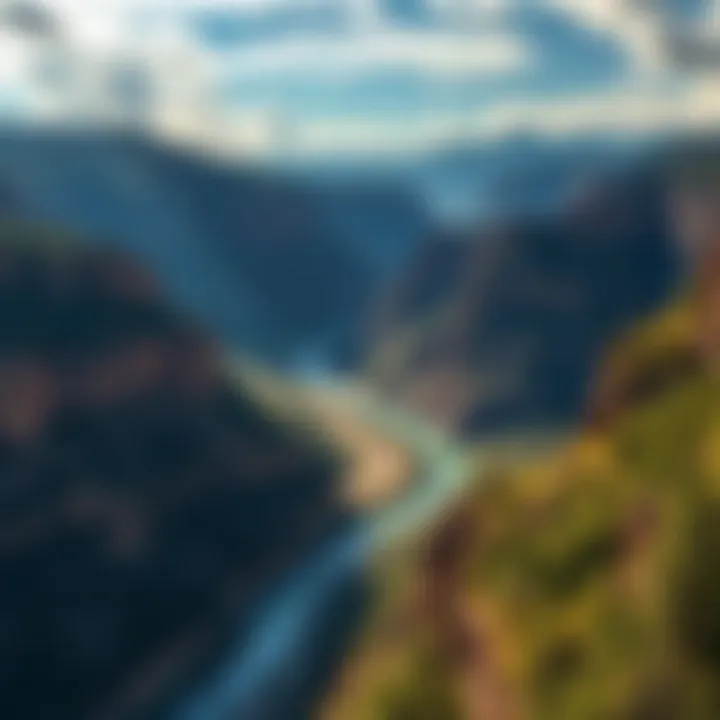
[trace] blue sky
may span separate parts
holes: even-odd
[[[38,79],[37,42],[31,49],[20,31],[10,28],[12,42],[0,42],[0,111],[66,119],[81,108],[99,122],[109,121],[116,109],[115,98],[108,99],[107,78],[122,64],[140,68],[150,106],[141,120],[155,132],[214,147],[225,153],[274,154],[355,154],[409,152],[462,139],[500,135],[521,129],[553,134],[592,130],[619,132],[711,123],[720,118],[716,97],[720,81],[716,73],[681,74],[671,67],[663,51],[661,21],[629,0],[44,0],[43,7],[53,16],[67,61],[78,69],[74,85],[54,95]],[[702,17],[707,26],[711,0],[657,0],[677,12],[672,19]]]

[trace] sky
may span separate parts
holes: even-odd
[[[279,156],[381,156],[422,152],[430,148],[524,131],[561,136],[585,132],[619,133],[713,126],[720,120],[720,76],[715,68],[679,67],[668,52],[667,28],[687,28],[688,35],[720,28],[720,13],[712,0],[34,0],[0,0],[0,117],[41,122],[133,122],[158,135],[229,154],[275,159]]]

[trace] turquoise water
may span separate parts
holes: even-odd
[[[405,538],[419,532],[455,498],[465,485],[470,463],[462,449],[441,433],[400,410],[390,407],[362,387],[342,384],[334,388],[339,402],[381,431],[411,449],[417,465],[416,482],[403,497],[351,527],[316,550],[282,582],[263,605],[250,632],[239,630],[236,644],[221,667],[204,687],[183,703],[174,715],[179,720],[298,720],[311,716],[313,686],[318,684],[319,656],[329,636],[343,631],[349,636],[343,615],[349,615],[348,602],[362,582],[369,563],[378,552]],[[322,390],[328,390],[329,382],[322,382]]]

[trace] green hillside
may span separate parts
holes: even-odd
[[[541,460],[479,474],[475,489],[413,553],[414,569],[392,583],[394,597],[384,600],[328,709],[326,717],[363,720],[510,719],[712,720],[720,716],[720,582],[716,564],[720,549],[720,382],[695,347],[697,308],[685,301],[644,323],[617,344],[602,364],[591,405],[595,413],[586,429],[570,445]]]

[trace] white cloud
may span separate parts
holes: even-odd
[[[492,34],[474,36],[434,32],[395,30],[380,30],[366,33],[353,33],[346,35],[301,36],[241,49],[217,57],[218,72],[224,77],[249,78],[286,76],[329,79],[333,78],[346,79],[350,76],[389,70],[407,70],[425,76],[457,77],[507,73],[518,71],[531,61],[528,50],[517,40]]]
[[[106,76],[122,63],[143,69],[154,106],[148,117],[174,118],[172,126],[210,126],[209,115],[217,114],[219,123],[235,110],[220,103],[218,89],[230,82],[283,79],[339,82],[390,70],[406,71],[418,76],[456,79],[514,72],[530,62],[527,49],[516,39],[487,32],[477,36],[436,31],[405,30],[382,26],[376,0],[192,0],[59,0],[45,0],[45,6],[53,12],[63,34],[64,52],[75,72],[73,92],[68,92],[64,108],[55,103],[43,102],[29,63],[22,73],[14,73],[14,93],[26,96],[30,108],[44,115],[93,114],[103,117],[114,108],[112,98],[104,97]],[[229,7],[246,12],[263,12],[286,5],[316,6],[341,1],[357,14],[355,29],[344,34],[294,35],[244,46],[222,53],[200,45],[181,10],[197,7]],[[15,44],[0,45],[0,64],[13,69],[17,64]]]
[[[698,131],[717,128],[720,123],[720,96],[717,92],[718,77],[706,77],[675,90],[634,85],[605,92],[563,97],[552,100],[542,99],[503,103],[468,114],[438,114],[417,118],[411,124],[401,118],[385,119],[374,117],[317,120],[298,124],[294,138],[294,147],[297,155],[316,156],[360,155],[375,154],[402,155],[441,147],[462,140],[492,142],[520,131],[560,139],[585,134],[620,136],[629,133],[645,134],[672,131]]]
[[[482,114],[478,126],[478,133],[487,136],[500,135],[519,130],[526,129],[543,134],[565,136],[581,133],[619,134],[626,133],[652,133],[677,130],[691,130],[711,128],[720,122],[720,97],[717,92],[717,78],[708,77],[674,88],[666,87],[650,88],[632,84],[604,92],[566,97],[555,101],[528,101],[497,106]]]
[[[456,19],[462,19],[471,16],[479,17],[493,15],[505,11],[515,4],[518,0],[428,0],[429,5],[436,13]]]
[[[347,6],[352,24],[356,30],[366,30],[379,27],[383,21],[383,11],[377,0],[348,0]]]
[[[40,90],[34,77],[31,47],[11,33],[0,37],[0,96],[28,109],[29,117],[65,117],[79,109],[105,121],[112,105],[104,94],[104,75],[118,62],[128,61],[145,69],[154,100],[142,122],[155,134],[221,152],[265,156],[278,152],[278,139],[282,134],[280,151],[302,155],[411,153],[463,139],[490,140],[520,130],[561,137],[584,132],[617,133],[717,127],[720,122],[720,101],[717,77],[695,77],[674,88],[656,80],[665,74],[658,27],[642,25],[640,16],[621,0],[544,0],[587,28],[623,42],[637,60],[636,70],[624,86],[598,93],[575,94],[557,98],[539,97],[509,102],[499,99],[474,111],[461,113],[430,109],[423,115],[392,118],[375,116],[371,106],[364,115],[334,118],[284,116],[280,108],[233,108],[217,99],[216,88],[228,80],[311,79],[336,82],[395,69],[445,81],[519,72],[534,59],[516,38],[488,30],[475,35],[436,30],[409,30],[384,26],[375,0],[93,0],[44,0],[56,13],[69,38],[67,46],[78,71],[76,92],[59,104]],[[301,3],[307,7],[343,2],[355,13],[354,32],[317,36],[298,35],[219,53],[200,46],[182,20],[181,8],[221,6],[253,14]],[[516,0],[434,0],[438,8],[495,13]],[[167,21],[139,32],[138,17],[156,9]]]
[[[665,70],[664,26],[660,14],[648,10],[649,2],[644,7],[642,2],[631,0],[547,0],[548,6],[566,14],[572,20],[592,31],[616,39],[636,62],[638,71],[644,73]]]
[[[391,154],[404,154],[416,152],[454,140],[468,132],[467,119],[452,115],[437,115],[418,118],[409,123],[406,119],[360,118],[334,119],[321,119],[308,122],[298,122],[294,132],[293,145],[295,153],[300,156]]]

